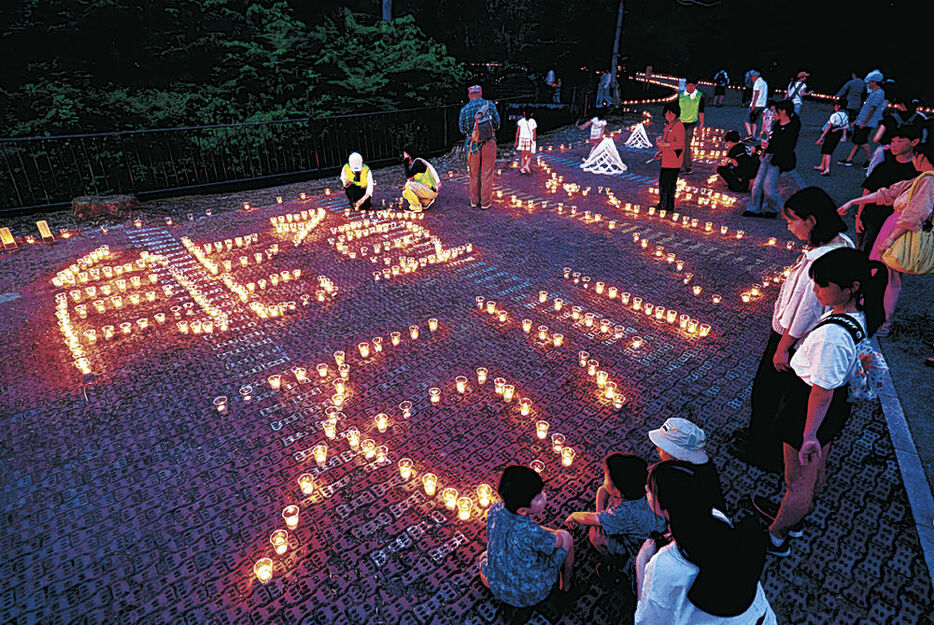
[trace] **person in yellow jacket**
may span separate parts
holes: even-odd
[[[349,202],[352,208],[362,210],[369,210],[373,209],[371,201],[374,189],[374,181],[370,168],[363,163],[362,155],[355,152],[349,155],[347,164],[342,167],[340,178]]]
[[[436,199],[441,187],[440,178],[432,165],[426,160],[422,158],[414,158],[407,152],[403,152],[403,164],[407,181],[403,189],[402,195],[409,203],[408,209],[414,212],[420,212],[430,207]]]

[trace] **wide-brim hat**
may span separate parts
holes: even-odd
[[[703,450],[706,443],[706,436],[703,430],[687,419],[677,418],[669,418],[660,428],[649,431],[648,437],[655,445],[677,459],[695,464],[705,464],[708,460],[708,456]]]

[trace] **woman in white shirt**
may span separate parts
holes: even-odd
[[[670,542],[662,546],[655,540],[647,540],[638,554],[636,568],[638,601],[634,625],[776,625],[776,619],[759,581],[765,558],[765,540],[753,517],[735,527],[722,512],[713,507],[705,489],[699,488],[694,465],[679,461],[663,461],[651,467],[646,486],[647,501],[655,513],[667,520],[670,530]]]
[[[784,556],[790,553],[789,530],[800,523],[809,511],[815,494],[823,488],[825,462],[832,441],[842,429],[849,417],[848,383],[860,365],[857,345],[873,334],[884,321],[883,295],[887,281],[886,267],[880,261],[870,261],[859,251],[849,248],[838,248],[825,254],[814,262],[808,270],[820,305],[833,308],[805,338],[789,362],[795,376],[784,392],[775,422],[783,441],[786,492],[777,513],[772,514],[760,505],[756,506],[762,516],[769,521],[770,554]]]
[[[532,155],[535,151],[535,147],[537,131],[537,124],[533,117],[526,111],[523,111],[522,116],[517,123],[515,143],[515,148],[520,151],[520,172],[526,174],[531,174],[530,166]]]
[[[745,461],[773,471],[780,471],[783,465],[781,441],[773,429],[779,399],[790,379],[794,377],[789,365],[792,349],[818,322],[823,310],[813,290],[813,282],[807,274],[813,262],[831,250],[841,247],[854,247],[853,242],[843,234],[848,229],[834,207],[835,203],[827,193],[818,187],[808,187],[794,194],[785,202],[782,213],[790,232],[811,247],[798,258],[781,286],[774,307],[769,338],[753,382],[749,425],[733,434],[730,449],[733,454]]]

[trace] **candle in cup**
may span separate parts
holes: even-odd
[[[412,409],[413,405],[411,401],[402,401],[399,407],[402,414],[403,418],[408,419],[412,413]]]
[[[595,376],[597,371],[597,367],[599,366],[599,361],[595,359],[590,359],[587,363],[587,372],[589,376]]]
[[[373,351],[378,353],[382,351],[382,337],[375,337],[372,339],[373,347]]]
[[[585,351],[579,351],[579,365],[586,368],[589,357],[589,352]]]
[[[485,298],[481,296],[476,296],[475,299],[477,306],[478,310],[479,310],[483,311]]]
[[[298,505],[291,504],[285,507],[282,512],[282,516],[288,529],[295,529],[298,525],[300,509]]]
[[[504,322],[506,321],[508,316],[507,311],[503,310],[499,310],[497,313],[499,322]]]
[[[712,295],[712,300],[713,304],[718,304],[720,303],[722,299],[721,295],[717,294]]]
[[[493,491],[492,487],[489,484],[483,483],[478,486],[476,490],[478,498],[478,503],[481,508],[486,508],[490,505]]]
[[[302,493],[307,496],[312,494],[314,490],[314,478],[311,474],[305,473],[300,475],[297,479],[298,484]]]
[[[279,390],[281,386],[281,375],[277,374],[269,375],[267,379],[269,385],[272,390]]]
[[[331,418],[327,419],[323,422],[323,429],[325,436],[329,439],[334,439],[336,435],[337,418]]]
[[[239,388],[239,393],[243,401],[247,402],[251,401],[253,390],[251,385],[245,385]]]
[[[544,440],[547,436],[549,427],[549,422],[542,420],[538,420],[536,423],[536,435],[538,439]]]
[[[338,367],[338,371],[341,379],[346,380],[349,378],[350,364],[344,363]]]
[[[428,323],[429,330],[432,332],[436,332],[438,325],[438,320],[435,318],[429,318]]]
[[[699,328],[699,333],[701,337],[705,337],[708,336],[711,328],[710,325],[706,324],[701,324]]]
[[[377,462],[382,463],[386,462],[388,453],[388,447],[384,445],[380,445],[375,450]]]
[[[514,396],[515,389],[514,385],[505,384],[503,388],[503,398],[507,403],[511,402]]]
[[[573,462],[576,454],[574,449],[570,447],[563,447],[561,451],[561,464],[566,467],[570,467]]]
[[[398,466],[400,473],[400,475],[403,480],[407,480],[411,478],[412,473],[413,461],[409,458],[403,458],[398,461]]]
[[[328,372],[328,368],[327,364],[322,363],[318,364],[316,368],[318,373],[319,377],[323,378],[327,376]]]
[[[637,336],[633,338],[631,345],[633,349],[639,349],[641,348],[643,344],[643,340],[641,337]]]
[[[617,383],[613,382],[608,382],[605,389],[604,396],[608,399],[612,399],[615,397],[617,388],[618,387]]]
[[[390,333],[391,344],[394,346],[398,346],[401,341],[401,333],[396,331]]]
[[[551,436],[553,452],[557,453],[561,453],[561,451],[564,446],[565,440],[565,436],[559,433],[556,433]]]
[[[388,416],[384,413],[380,413],[375,416],[375,424],[379,432],[383,433],[387,431],[388,425]]]
[[[450,510],[454,510],[456,506],[458,491],[454,488],[450,487],[446,488],[442,491],[442,499],[444,500],[446,508]]]
[[[327,444],[321,443],[312,448],[312,454],[314,455],[316,462],[319,467],[323,467],[326,463],[327,459]]]
[[[548,298],[548,291],[539,291],[539,302],[542,303],[546,302]]]
[[[749,293],[745,292],[741,294],[741,299],[744,303],[748,303],[749,302],[751,297]]]
[[[559,298],[555,298],[553,301],[554,309],[556,312],[560,312],[562,310],[563,304],[563,300]]]
[[[436,405],[440,403],[441,397],[441,389],[434,387],[429,389],[429,395],[431,403]]]
[[[222,414],[226,414],[228,410],[228,398],[225,396],[218,396],[212,401],[217,411]]]
[[[631,294],[627,292],[623,292],[621,295],[621,304],[624,305],[629,305],[631,298]]]
[[[541,325],[537,327],[538,335],[539,340],[546,340],[547,338],[547,332],[548,328],[544,325]]]
[[[542,461],[538,460],[534,460],[530,463],[530,467],[535,471],[540,474],[544,471],[545,465]]]
[[[531,333],[530,332],[533,322],[529,319],[523,319],[522,322],[522,328],[525,334]]]
[[[422,478],[423,489],[428,496],[434,496],[436,491],[437,485],[437,476],[432,473],[425,473]]]
[[[273,560],[270,558],[260,558],[254,565],[253,570],[258,580],[263,584],[267,583],[273,577]]]
[[[481,367],[476,369],[478,384],[481,385],[485,384],[488,374],[488,369]]]
[[[491,300],[490,300],[486,302],[486,310],[488,314],[494,314],[496,310],[496,302]]]
[[[288,531],[281,529],[279,529],[272,532],[270,536],[270,541],[278,555],[282,555],[285,554],[288,548]]]
[[[456,388],[457,392],[461,394],[465,393],[466,389],[467,379],[465,376],[457,376],[455,380]]]
[[[596,372],[596,381],[599,387],[602,388],[606,385],[608,378],[608,372],[600,370]]]
[[[695,297],[700,295],[702,291],[702,287],[697,285],[696,285],[692,287],[692,291]]]
[[[468,520],[470,517],[470,512],[472,505],[472,501],[466,497],[462,497],[457,501],[458,515],[459,520]]]
[[[361,449],[364,454],[364,457],[369,460],[373,459],[375,455],[375,450],[376,448],[375,441],[371,439],[364,439],[361,443]]]
[[[581,317],[582,308],[579,306],[572,306],[572,317],[575,321],[580,319]]]
[[[410,325],[409,328],[410,336],[412,340],[417,340],[419,335],[419,326],[417,325]]]
[[[303,367],[295,367],[294,372],[297,382],[302,383],[307,382],[307,369]]]
[[[335,351],[333,355],[337,366],[341,366],[345,361],[345,351]]]
[[[506,381],[504,378],[498,377],[494,379],[494,390],[497,395],[501,395],[503,394]]]

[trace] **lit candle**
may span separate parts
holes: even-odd
[[[403,418],[407,419],[411,416],[412,412],[413,404],[410,400],[401,402],[399,407],[402,414]]]
[[[489,484],[483,483],[478,486],[476,490],[478,498],[478,503],[481,508],[486,508],[490,505],[493,489]]]
[[[714,304],[718,304],[722,301],[721,295],[715,293],[712,297],[712,301]]]
[[[553,301],[554,305],[554,310],[557,312],[561,311],[561,310],[563,306],[563,300],[559,298],[555,298]]]
[[[529,319],[523,319],[522,322],[522,326],[523,330],[526,334],[530,333],[533,321]]]
[[[700,295],[702,291],[702,287],[697,285],[696,285],[692,287],[692,291],[695,297]]]
[[[222,414],[226,414],[228,410],[228,398],[225,396],[218,396],[212,401],[217,411]]]
[[[361,442],[361,449],[366,459],[371,460],[375,455],[375,447],[376,449],[375,441],[371,439],[366,439]]]
[[[345,351],[335,351],[333,355],[337,366],[341,366],[345,361]]]
[[[476,296],[475,299],[477,306],[478,310],[479,310],[483,311],[485,298],[481,296]]]
[[[481,367],[476,369],[478,384],[482,385],[486,382],[488,374],[488,369]]]
[[[391,344],[394,346],[398,346],[401,341],[401,333],[396,331],[390,333]]]
[[[465,393],[466,389],[467,379],[465,376],[457,376],[455,380],[457,392],[461,394]]]
[[[563,342],[563,335],[559,333],[555,333],[552,337],[553,344],[556,348],[561,346]]]
[[[597,371],[597,367],[599,366],[599,361],[595,359],[590,359],[587,363],[587,372],[589,376],[595,376]]]
[[[287,539],[288,541],[288,531],[281,529],[279,529],[272,532],[270,536],[270,541],[278,555],[282,555],[286,553],[288,546]]]
[[[544,471],[545,465],[542,461],[538,460],[534,460],[530,463],[530,467],[535,471],[540,474]]]
[[[338,371],[341,379],[346,380],[349,378],[350,364],[344,363],[338,367]]]
[[[561,464],[566,467],[570,467],[573,462],[575,457],[575,450],[570,447],[564,447],[561,451]]]
[[[358,344],[358,350],[362,358],[367,358],[370,353],[370,347],[368,342],[362,342]]]
[[[327,438],[333,440],[336,436],[337,418],[331,418],[327,419],[323,422],[323,430]]]
[[[547,291],[541,290],[543,291],[539,291],[539,302],[542,303],[546,302],[548,298],[548,291]]]
[[[311,474],[303,473],[297,479],[297,481],[302,493],[307,496],[312,494],[314,490],[314,478]]]
[[[264,584],[268,582],[272,578],[273,572],[273,562],[271,558],[260,558],[254,565],[253,569],[258,581]]]
[[[494,314],[496,310],[496,302],[491,300],[490,300],[486,302],[486,310],[488,314]]]
[[[410,336],[412,340],[417,340],[419,335],[419,329],[418,325],[410,325],[409,328]]]
[[[602,370],[598,370],[595,375],[598,386],[602,388],[606,385],[608,378],[608,373]]]
[[[608,399],[612,399],[615,397],[618,386],[616,382],[608,382],[605,389],[604,396]]]
[[[307,374],[307,369],[303,367],[296,367],[294,370],[294,374],[298,383],[303,383],[308,381]]]
[[[383,341],[382,337],[374,337],[372,340],[374,352],[382,352],[382,341]]]
[[[504,378],[498,377],[494,379],[494,390],[497,395],[501,395],[503,394],[506,381]]]
[[[407,480],[411,478],[412,473],[413,461],[409,458],[403,458],[398,461],[398,466],[400,473],[400,475],[403,480]]]
[[[741,299],[744,303],[748,303],[750,300],[750,294],[746,292],[745,292],[741,294]]]
[[[461,497],[457,502],[458,516],[460,520],[468,520],[470,517],[470,511],[472,506],[472,502],[469,498],[465,497]]]
[[[239,388],[239,393],[243,401],[247,402],[251,401],[252,397],[253,390],[251,385],[245,385]]]
[[[388,447],[384,445],[380,445],[375,450],[377,462],[381,463],[385,463],[387,460],[388,451]]]
[[[319,377],[324,378],[328,375],[328,368],[327,364],[321,363],[316,366]]]
[[[281,386],[281,375],[277,374],[269,375],[267,379],[269,385],[272,390],[279,390]]]
[[[640,311],[642,306],[642,301],[643,301],[641,297],[634,297],[633,300],[633,310],[638,311]]]
[[[436,405],[440,403],[441,397],[441,389],[434,387],[429,389],[429,394],[431,403]]]
[[[457,502],[457,498],[458,492],[455,488],[450,487],[446,488],[442,491],[442,499],[444,500],[446,508],[450,510],[454,510],[456,506]]]
[[[699,333],[701,337],[705,337],[708,336],[711,328],[710,325],[706,324],[701,324],[699,328]]]
[[[327,459],[327,444],[321,443],[312,448],[312,454],[314,455],[316,462],[319,467],[323,467],[326,463]]]
[[[537,438],[543,440],[547,437],[549,426],[549,422],[542,420],[538,420],[536,423],[536,434]]]
[[[633,338],[631,345],[633,349],[637,349],[641,348],[643,344],[643,340],[641,337],[637,336]]]
[[[631,296],[631,294],[627,292],[623,292],[621,296],[621,304],[624,305],[628,306],[630,302]]]
[[[438,324],[438,320],[435,318],[430,318],[428,321],[428,325],[429,329],[431,332],[435,332],[437,330]],[[502,318],[501,321],[503,320]]]
[[[579,351],[579,364],[582,368],[587,366],[587,362],[589,358],[589,352],[585,351]]]
[[[282,516],[288,529],[295,529],[298,525],[300,509],[298,505],[291,504],[285,507],[282,512]]]
[[[551,437],[553,451],[556,453],[561,453],[563,447],[565,442],[565,436],[559,433],[554,433]]]
[[[507,311],[503,310],[500,310],[497,312],[498,316],[498,320],[501,322],[505,322],[507,318]]]
[[[388,416],[384,413],[380,413],[375,416],[375,424],[379,432],[382,433],[386,432],[388,425]]]
[[[537,327],[538,335],[539,340],[546,340],[547,338],[547,332],[548,328],[544,325],[541,325]]]

